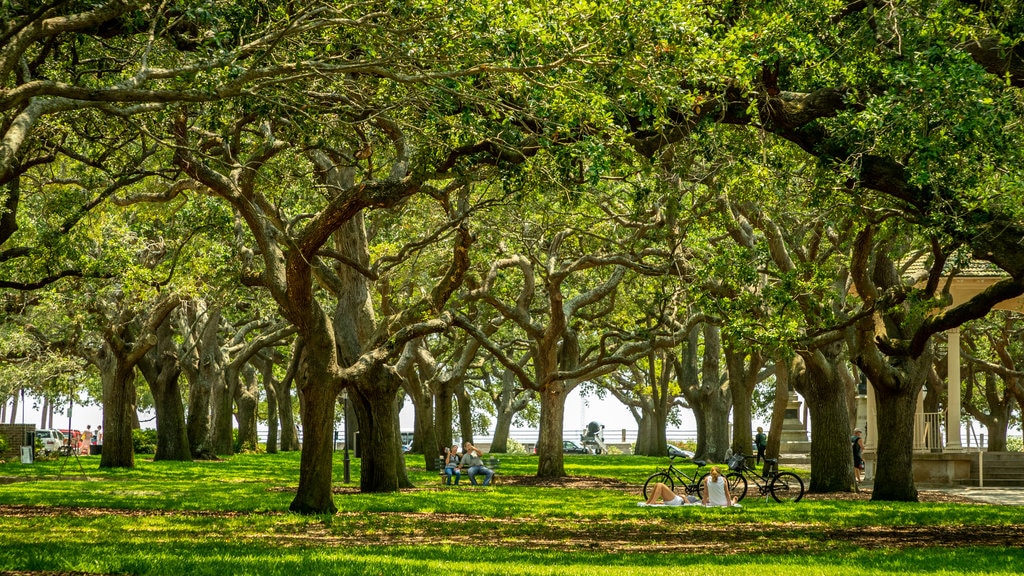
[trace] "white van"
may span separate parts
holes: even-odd
[[[46,453],[57,453],[61,446],[65,445],[65,437],[61,431],[54,429],[39,429],[35,431],[36,438],[42,442],[42,450]]]

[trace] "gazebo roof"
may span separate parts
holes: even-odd
[[[979,260],[973,260],[967,264],[957,269],[948,262],[944,270],[945,276],[943,283],[948,279],[948,275],[955,272],[949,287],[953,302],[952,306],[962,304],[1000,281],[1010,277],[1007,273],[990,262]],[[928,268],[920,259],[906,265],[903,271],[904,277],[919,283],[923,282],[927,279]],[[1024,314],[1024,295],[1001,302],[992,308],[996,310],[1006,310]]]

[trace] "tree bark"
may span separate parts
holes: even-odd
[[[733,411],[733,425],[732,452],[738,454],[751,455],[753,434],[751,421],[752,417],[752,398],[755,387],[758,381],[758,375],[764,363],[763,359],[760,353],[756,351],[741,351],[730,345],[725,345],[725,351]]]
[[[258,359],[267,405],[267,427],[268,431],[265,449],[268,454],[273,454],[278,453],[280,420],[278,414],[278,406],[276,384],[275,378],[273,373],[274,369],[274,362],[272,358],[275,354],[271,354],[272,357]]]
[[[537,453],[539,457],[537,477],[544,478],[559,478],[564,476],[564,461],[563,430],[566,393],[561,385],[548,385],[541,394],[542,398],[539,435],[537,446]]]
[[[841,356],[842,344],[833,344],[823,349],[804,351],[796,364],[792,380],[794,387],[805,398],[810,415],[811,429],[811,477],[808,490],[815,493],[836,492],[848,492],[852,490],[855,482],[850,436],[853,428],[850,423],[845,384],[840,373],[840,367],[845,361]]]
[[[331,488],[333,484],[333,441],[335,406],[337,395],[330,387],[305,384],[298,389],[301,396],[300,408],[303,427],[303,440],[300,458],[300,476],[296,494],[289,507],[292,512],[303,514],[333,514],[337,511]]]
[[[671,390],[679,365],[673,358],[673,349],[653,350],[647,355],[647,370],[634,369],[636,379],[644,378],[651,392],[640,394],[630,405],[638,422],[638,433],[634,453],[651,456],[663,456],[667,454],[668,443],[666,433],[669,414],[675,404],[677,397]]]
[[[235,391],[239,385],[239,368],[228,362],[223,365],[223,375],[213,388],[211,412],[212,417],[211,440],[211,446],[216,455],[230,455],[234,453],[234,397]]]
[[[139,361],[139,367],[147,382],[154,400],[154,407],[156,414],[157,446],[154,460],[192,461],[179,382],[182,371],[179,360],[171,320],[167,319],[156,330],[157,344]]]
[[[135,372],[134,365],[126,366],[123,358],[119,359],[110,358],[106,369],[101,369],[101,377],[103,388],[103,416],[104,446],[101,456],[100,468],[134,468],[134,447],[132,437],[133,426],[136,409]]]
[[[717,462],[723,462],[730,446],[729,437],[729,414],[732,403],[732,392],[724,383],[721,372],[721,347],[720,330],[717,326],[703,324],[704,347],[699,379],[699,383],[687,385],[682,381],[683,392],[695,415],[697,428],[697,447],[695,457]],[[691,348],[696,351],[696,336],[691,332]],[[692,356],[691,362],[696,362],[696,356]]]
[[[224,358],[221,351],[218,333],[221,322],[220,306],[210,306],[198,342],[198,351],[199,355],[196,376],[190,383],[188,407],[188,434],[192,456],[198,458],[209,458],[213,456],[211,439],[212,421],[211,410],[212,394],[214,389],[222,386]]]
[[[775,360],[775,393],[767,444],[765,453],[767,458],[779,458],[781,453],[781,440],[788,400],[792,371],[792,362],[790,357],[779,355]]]
[[[464,383],[464,379],[460,378],[460,383],[454,388],[454,395],[458,402],[459,426],[462,443],[469,442],[475,445],[473,430],[472,407],[469,395],[466,391]]]
[[[902,501],[915,502],[919,499],[913,476],[913,447],[914,415],[916,411],[917,395],[912,389],[921,390],[919,385],[902,390],[893,386],[876,386],[878,441],[876,471],[872,496],[872,501]]]
[[[378,366],[367,376],[348,389],[360,432],[360,451],[361,463],[360,490],[365,493],[397,491],[402,485],[401,478],[405,472],[399,470],[400,436],[395,426],[397,409],[394,400],[400,386],[399,376],[387,366]]]
[[[453,444],[453,431],[454,413],[453,392],[450,380],[436,380],[433,387],[434,403],[435,432],[439,445],[435,447],[434,452],[440,454],[444,448],[450,448]]]
[[[256,451],[258,444],[257,425],[259,394],[259,387],[256,381],[256,372],[252,364],[246,364],[239,376],[238,384],[235,395],[235,402],[237,406],[238,438],[236,451],[249,452]]]

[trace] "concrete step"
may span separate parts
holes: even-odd
[[[985,487],[1012,488],[1024,488],[1024,480],[1018,479],[992,479],[985,476]],[[961,481],[961,486],[978,486],[978,479],[974,479],[970,480],[965,480]]]

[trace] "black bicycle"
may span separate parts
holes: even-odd
[[[730,493],[737,501],[741,501],[746,495],[749,481],[757,486],[758,494],[765,497],[769,495],[777,502],[798,502],[804,494],[804,484],[802,479],[796,474],[789,472],[778,472],[778,459],[765,459],[765,463],[760,473],[753,467],[747,464],[747,460],[753,460],[754,456],[745,456],[741,454],[735,454],[729,458],[727,463],[730,470],[725,476],[729,485]]]
[[[701,474],[701,468],[706,465],[706,460],[691,460],[697,466],[691,475],[674,466],[676,456],[670,456],[670,462],[668,468],[663,469],[649,476],[644,484],[643,493],[645,499],[649,498],[649,489],[660,482],[665,484],[674,491],[677,484],[685,490],[687,495],[695,495],[699,500],[702,496],[702,485],[707,473]]]

